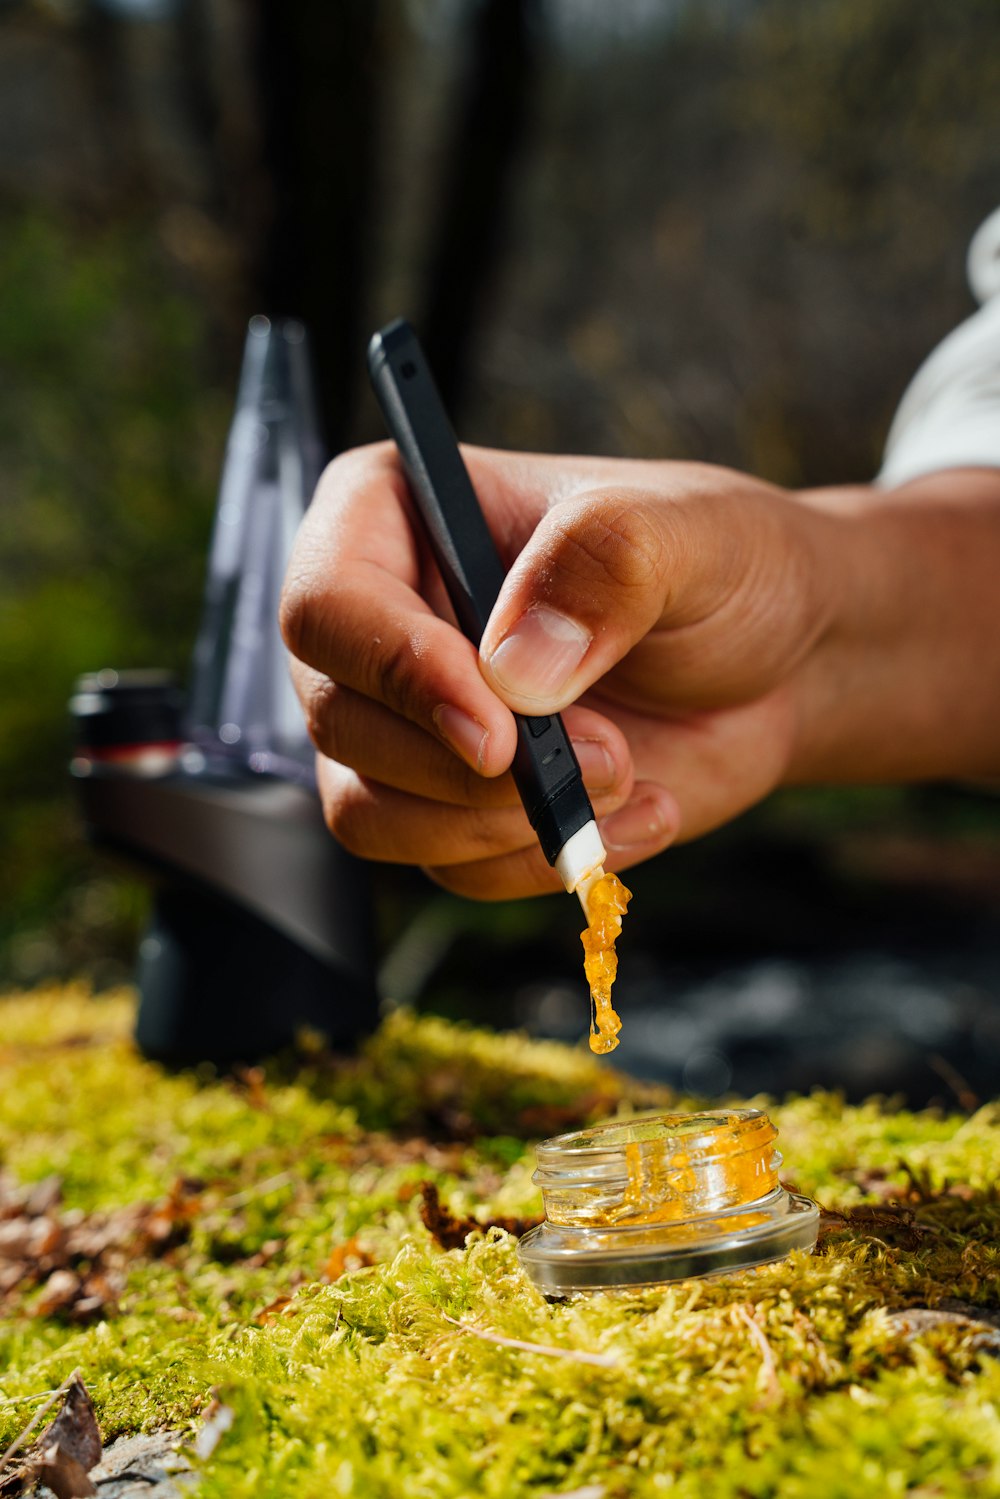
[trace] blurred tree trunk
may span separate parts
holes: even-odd
[[[260,109],[259,127],[271,201],[255,278],[259,311],[301,317],[312,333],[325,438],[334,452],[350,441],[364,346],[370,215],[376,164],[376,134],[379,69],[379,0],[257,0],[254,63]]]
[[[537,0],[473,0],[467,58],[444,175],[443,191],[433,237],[422,331],[427,354],[449,410],[455,415],[461,408],[470,357],[501,255],[513,172],[526,131],[537,71],[536,44],[539,23]]]
[[[199,151],[207,188],[205,206],[218,214],[226,204],[224,164],[219,150],[220,114],[217,84],[213,74],[213,64],[211,29],[205,0],[176,0],[174,12],[175,70],[176,83],[187,122]]]
[[[134,207],[149,196],[149,185],[138,137],[129,83],[130,66],[125,40],[125,24],[96,0],[87,0],[80,15],[78,32],[91,116],[96,123],[102,156],[107,168],[107,179],[103,186],[106,201],[118,207],[126,203]]]

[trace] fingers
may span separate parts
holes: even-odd
[[[319,787],[327,824],[347,850],[378,861],[422,865],[438,883],[477,900],[514,898],[562,888],[561,881],[547,863],[520,804],[506,807],[450,807],[367,779],[333,761],[318,760]],[[679,821],[675,802],[661,787],[645,784],[632,789],[631,797],[621,790],[592,796],[596,815],[622,831],[621,846],[609,850],[609,868],[620,868],[652,855],[671,841]]]
[[[509,773],[490,779],[476,774],[467,763],[426,732],[382,705],[299,665],[294,672],[298,692],[305,708],[310,737],[322,755],[355,772],[358,776],[447,805],[491,807],[518,806],[518,794]]]
[[[378,861],[432,866],[463,865],[525,852],[545,862],[520,802],[504,807],[450,806],[367,779],[335,762],[322,759],[318,762],[318,783],[326,821],[332,833],[348,851]],[[595,813],[616,808],[624,799],[623,792],[595,793],[593,800]]]
[[[562,882],[545,860],[535,839],[531,844],[506,853],[473,861],[423,866],[434,881],[455,893],[474,899],[487,900],[514,899],[564,890]],[[610,871],[622,871],[659,853],[674,841],[680,821],[679,809],[672,795],[656,783],[636,783],[628,800],[607,816],[601,815],[599,803],[595,807],[608,854],[605,867]],[[620,840],[618,847],[612,845],[612,834]]]
[[[312,739],[323,755],[354,771],[358,776],[434,801],[452,805],[487,808],[519,805],[518,793],[509,774],[488,780],[478,775],[437,740],[381,704],[334,683],[320,673],[295,662],[293,671]],[[591,793],[626,792],[632,775],[629,748],[621,731],[604,716],[586,708],[575,708],[565,715],[564,722],[580,764],[586,786]]]
[[[621,714],[635,759],[636,775],[608,792],[591,794],[611,870],[623,871],[651,857],[675,842],[687,841],[727,821],[767,795],[784,777],[795,726],[795,708],[791,695],[784,690],[750,706],[690,715],[653,726],[639,714]],[[344,768],[320,761],[320,782],[326,815],[332,831],[349,848],[370,858],[419,864],[444,887],[475,899],[519,898],[559,888],[559,882],[544,859],[522,811],[516,806],[450,806],[367,780]]]
[[[334,682],[385,706],[449,748],[482,776],[496,776],[508,768],[517,738],[512,716],[480,676],[475,649],[454,626],[438,616],[418,590],[425,585],[426,557],[408,515],[409,500],[392,450],[387,446],[350,453],[330,466],[302,525],[288,570],[281,606],[281,626],[291,654]]]
[[[760,800],[780,782],[787,760],[792,715],[790,705],[780,694],[764,703],[715,713],[696,714],[668,726],[661,725],[655,747],[635,745],[638,768],[651,758],[657,779],[636,779],[626,800],[610,807],[595,798],[595,811],[607,853],[606,868],[620,873],[649,859],[675,843],[686,842],[716,828]],[[440,863],[422,860],[430,877],[451,891],[473,899],[515,899],[561,888],[534,840],[504,849],[498,839],[482,857],[460,860],[458,846],[447,843],[447,858]]]
[[[829,612],[817,517],[770,485],[701,464],[623,465],[615,478],[563,498],[541,520],[510,571],[481,642],[480,663],[484,678],[515,712],[556,712],[614,670],[608,694],[651,707],[704,707],[749,700],[771,688],[806,653],[824,626]]]
[[[283,635],[293,655],[331,680],[389,709],[448,747],[481,776],[495,776],[507,769],[514,752],[515,730],[508,709],[479,669],[475,648],[455,628],[420,525],[416,523],[394,446],[385,443],[343,455],[328,468],[302,525],[288,570],[281,608]],[[474,485],[505,563],[526,548],[545,566],[545,526],[541,544],[531,538],[546,511],[563,516],[569,503],[605,484],[590,511],[589,529],[566,531],[552,564],[565,572],[571,608],[575,592],[589,600],[595,572],[606,585],[621,584],[627,602],[617,604],[616,620],[629,620],[628,635],[638,634],[655,614],[647,575],[658,570],[658,535],[642,506],[614,495],[611,486],[623,476],[647,472],[648,465],[464,450]],[[529,625],[551,626],[558,609],[529,615]],[[610,636],[591,599],[590,630]],[[572,654],[580,642],[573,627],[563,645]],[[509,640],[502,653],[509,668],[513,653]],[[593,657],[614,658],[614,648],[607,647]],[[532,652],[530,639],[522,643],[521,656]],[[524,711],[539,711],[536,703],[525,701]]]
[[[371,780],[331,760],[318,760],[318,782],[326,823],[336,838],[350,852],[381,862],[419,864],[454,859],[460,863],[492,856],[499,852],[528,847],[535,839],[520,802],[501,807],[451,806]]]
[[[660,508],[637,490],[603,490],[554,507],[542,520],[510,573],[483,637],[480,652],[484,677],[515,711],[535,713],[561,710],[609,669],[656,624],[662,614],[669,573],[670,554]]]
[[[750,808],[787,780],[789,765],[798,730],[799,707],[794,687],[785,686],[750,704],[716,710],[688,712],[657,721],[627,709],[616,708],[617,719],[630,744],[637,778],[629,805],[649,781],[668,788],[679,810],[673,841],[684,842],[704,834]],[[602,831],[610,853],[621,837],[611,825],[614,817],[602,821]]]

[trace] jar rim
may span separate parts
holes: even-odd
[[[535,1149],[539,1168],[590,1167],[621,1162],[625,1148],[631,1145],[660,1145],[672,1140],[679,1148],[696,1150],[717,1143],[717,1130],[727,1128],[730,1139],[729,1149],[762,1124],[773,1129],[769,1116],[762,1108],[705,1110],[693,1113],[659,1111],[611,1120],[582,1130],[572,1131],[544,1140]]]

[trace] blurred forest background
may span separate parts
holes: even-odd
[[[871,477],[896,400],[924,354],[973,307],[964,279],[964,252],[973,229],[1000,200],[1000,6],[982,0],[444,0],[3,0],[0,4],[0,835],[0,981],[14,985],[81,971],[107,983],[127,973],[147,896],[83,848],[68,786],[66,702],[76,673],[109,665],[187,667],[197,621],[214,498],[247,317],[256,312],[302,316],[313,335],[329,451],[380,435],[361,357],[371,328],[404,310],[423,332],[461,436],[496,446],[717,460],[792,486]],[[794,966],[797,954],[879,953],[852,991],[869,1014],[882,981],[889,1032],[905,1008],[916,1053],[939,1048],[944,1090],[963,1087],[962,1057],[998,1056],[1000,815],[987,797],[946,789],[786,796],[643,877],[634,994],[683,959],[705,980],[670,1042],[688,1087],[786,1083],[800,1074],[739,1071],[733,1047],[691,1032],[693,1011],[749,1015],[743,1050],[774,1048],[774,1030],[817,992]],[[486,912],[435,896],[415,877],[383,870],[376,879],[385,946],[416,919],[413,964],[437,975],[439,1003],[468,1008],[470,979],[460,954],[487,941],[522,944],[512,1016],[549,1032],[578,1033],[578,1006],[551,976],[578,960],[574,925],[550,948],[551,903]],[[936,944],[949,955],[943,989],[910,974],[901,991],[885,975]],[[756,962],[740,992],[718,988],[720,961]],[[813,1036],[812,1076],[841,1075],[827,1037]],[[856,1086],[896,1075],[869,1067]]]

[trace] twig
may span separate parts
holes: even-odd
[[[285,1171],[230,1197],[223,1199],[221,1206],[225,1208],[232,1208],[241,1206],[259,1196],[263,1195],[268,1192],[293,1183],[296,1179],[295,1172]]]
[[[735,1304],[733,1309],[736,1314],[746,1325],[756,1343],[761,1355],[762,1367],[767,1382],[769,1395],[776,1398],[780,1393],[777,1366],[772,1348],[764,1332],[742,1304]]]
[[[27,1403],[42,1399],[59,1392],[51,1390],[46,1390],[19,1397],[4,1397],[0,1398],[0,1406],[12,1406]]]
[[[612,1356],[535,1343],[511,1338],[486,1331],[442,1313],[446,1321],[463,1331],[488,1342],[544,1355],[565,1358],[575,1362],[591,1364],[602,1368],[617,1368],[618,1360]]]
[[[12,1456],[21,1448],[27,1438],[59,1398],[73,1383],[76,1379],[81,1377],[81,1369],[77,1366],[39,1409],[21,1433],[0,1457],[0,1470],[4,1467]]]
[[[938,1054],[928,1054],[926,1059],[928,1064],[955,1094],[960,1107],[971,1115],[980,1107],[980,1099],[967,1081],[948,1059]]]

